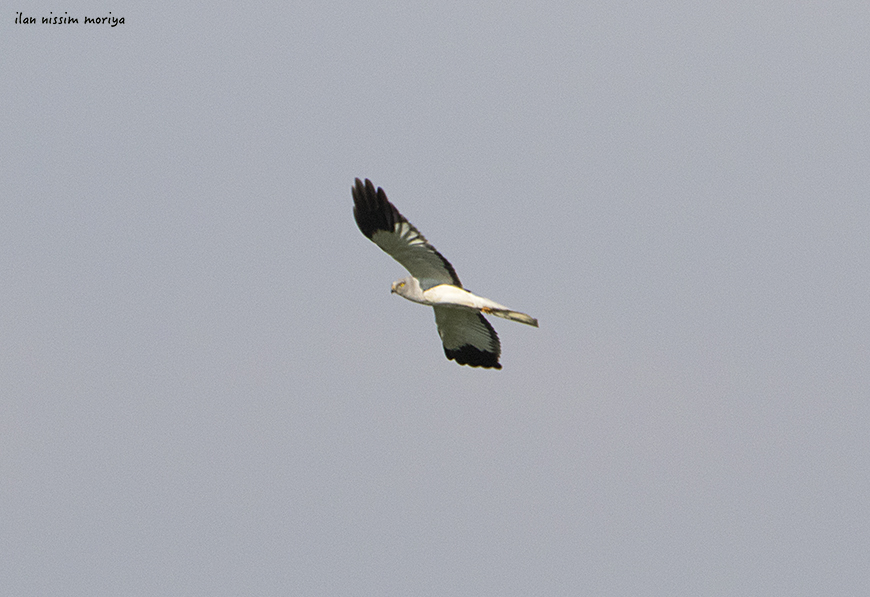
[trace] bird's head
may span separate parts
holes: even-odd
[[[413,277],[407,277],[393,283],[392,285],[391,292],[405,298],[413,301],[425,303],[419,281]]]

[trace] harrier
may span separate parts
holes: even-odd
[[[382,188],[376,188],[367,178],[364,184],[358,177],[352,190],[355,219],[362,233],[406,268],[411,275],[392,284],[392,292],[414,302],[433,307],[437,327],[447,358],[461,365],[499,369],[500,343],[497,334],[483,313],[538,327],[537,319],[471,293],[464,289],[453,267],[398,211],[388,200]]]

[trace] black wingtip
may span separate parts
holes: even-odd
[[[470,345],[464,345],[456,349],[444,349],[446,357],[450,360],[455,360],[457,364],[473,367],[490,368],[499,370],[503,367],[498,361],[499,355],[496,353],[488,352],[480,350]]]
[[[355,178],[355,184],[352,188],[352,194],[354,202],[354,216],[360,230],[367,238],[371,239],[374,233],[380,230],[392,232],[396,223],[405,221],[399,212],[388,200],[386,194],[382,188],[374,186],[372,182],[366,178],[364,183],[360,178]]]

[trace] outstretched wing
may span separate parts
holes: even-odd
[[[499,359],[501,347],[497,334],[492,326],[480,313],[467,309],[454,307],[434,306],[435,318],[439,334],[442,340],[446,357],[450,360],[455,360],[458,364],[479,367],[501,369]]]
[[[405,219],[388,200],[382,188],[377,188],[367,179],[363,182],[357,177],[352,192],[354,203],[354,217],[362,233],[405,267],[420,283],[422,291],[441,284],[450,284],[461,287],[459,279],[451,264],[429,244],[419,231]]]

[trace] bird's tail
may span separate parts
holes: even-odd
[[[538,327],[538,320],[526,314],[507,309],[489,308],[482,308],[482,312],[510,320],[530,325],[534,327]]]

